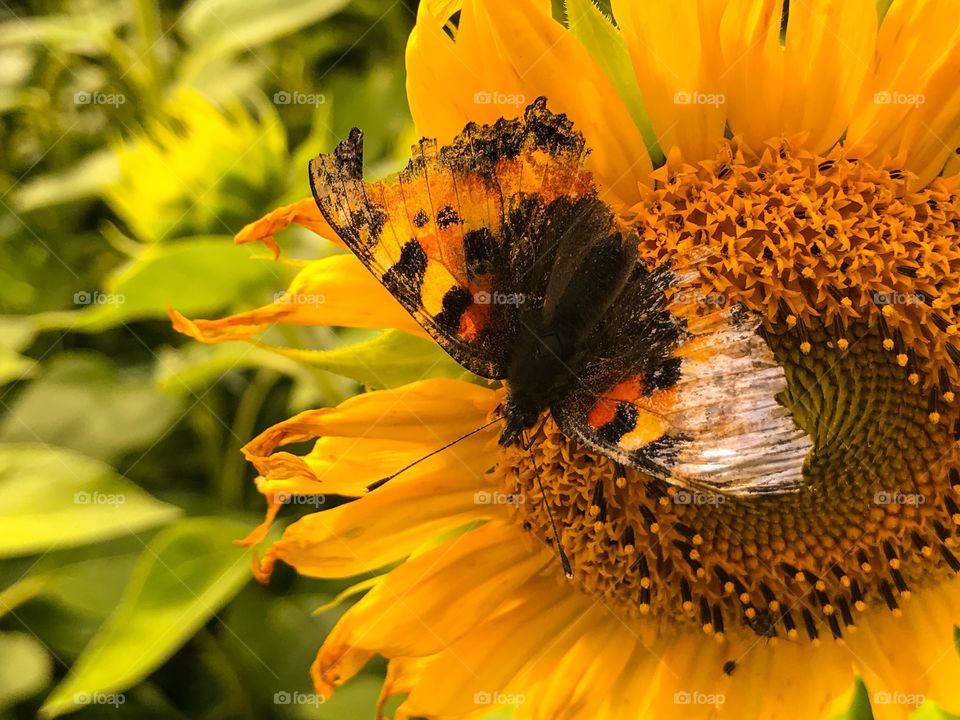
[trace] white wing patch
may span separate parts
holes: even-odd
[[[668,481],[690,489],[735,496],[795,492],[803,485],[803,463],[814,446],[810,438],[795,422],[789,410],[778,403],[775,397],[787,387],[786,375],[757,331],[760,321],[746,318],[744,313],[717,312],[709,318],[690,320],[689,329],[694,336],[693,351],[680,353],[683,357],[675,404],[665,417],[673,433],[682,433],[687,441],[681,443]],[[697,343],[702,345],[703,352],[696,351]]]

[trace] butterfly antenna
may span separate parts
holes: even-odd
[[[386,477],[376,481],[365,488],[367,492],[372,491],[381,487],[394,478],[422,462],[464,440],[500,421],[505,417],[501,415],[475,429],[468,432],[443,446],[432,451]]]
[[[561,539],[557,529],[557,525],[549,504],[547,503],[539,469],[535,457],[531,451],[530,456],[534,469],[536,478],[541,494],[541,502],[546,509],[552,528],[562,567],[567,579],[574,579],[574,574],[569,559],[563,548]]]

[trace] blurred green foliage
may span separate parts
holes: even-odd
[[[191,316],[215,316],[268,303],[292,278],[293,268],[273,261],[264,248],[232,245],[233,234],[268,211],[308,195],[306,160],[333,147],[354,124],[365,128],[367,157],[377,172],[396,166],[414,139],[404,93],[403,51],[416,3],[375,0],[51,0],[5,5],[0,10],[0,473],[0,719],[73,714],[79,718],[372,718],[384,666],[379,662],[325,706],[312,706],[307,668],[339,611],[310,615],[344,588],[342,584],[305,580],[280,567],[268,588],[251,581],[250,552],[232,543],[260,523],[264,506],[238,448],[262,429],[304,408],[335,404],[359,389],[363,363],[385,347],[404,346],[413,364],[438,360],[436,347],[413,338],[297,329],[265,339],[305,349],[288,357],[241,343],[205,347],[175,334],[166,317],[168,304]],[[286,256],[312,258],[332,252],[330,245],[296,228],[283,235]],[[401,365],[381,372],[391,384],[405,381]],[[281,525],[314,507],[286,508]],[[353,352],[342,351],[344,340],[363,342]]]

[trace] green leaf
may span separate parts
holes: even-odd
[[[156,318],[166,318],[169,305],[188,315],[201,315],[213,313],[241,300],[248,306],[250,296],[262,295],[264,302],[270,301],[266,289],[285,286],[289,271],[271,260],[253,257],[264,255],[262,248],[234,245],[230,238],[214,236],[146,246],[133,262],[106,281],[102,292],[92,288],[75,294],[74,302],[81,312],[42,315],[47,327],[68,327],[76,331],[98,332],[129,321]]]
[[[38,444],[0,446],[0,557],[12,557],[85,544],[136,532],[168,522],[180,513],[178,508],[157,500],[101,462],[69,451]]]
[[[80,709],[85,699],[119,693],[142,680],[171,656],[231,599],[250,579],[250,551],[232,543],[251,529],[247,524],[226,518],[187,518],[165,529],[152,540],[138,560],[130,583],[116,609],[78,659],[65,679],[46,700],[40,712],[41,717],[49,718]]]
[[[868,692],[862,680],[857,677],[855,691],[850,707],[846,711],[835,720],[872,720],[872,714],[870,700]]]
[[[88,156],[66,169],[32,179],[18,187],[14,196],[14,201],[18,210],[22,212],[32,211],[98,195],[106,187],[119,179],[119,165],[115,154],[107,150],[100,150]]]
[[[52,676],[52,661],[46,650],[37,639],[24,633],[0,633],[0,710],[4,710],[14,704],[35,694],[48,685]]]
[[[566,12],[570,29],[590,53],[613,84],[639,130],[655,167],[664,163],[664,157],[646,111],[636,77],[623,36],[608,17],[590,0],[566,0]]]
[[[248,49],[286,35],[309,26],[341,10],[348,4],[349,0],[248,0],[240,4],[234,0],[194,0],[184,11],[178,24],[192,44],[208,52],[222,53]]]
[[[30,384],[10,405],[10,411],[0,423],[0,442],[39,442],[71,449],[102,460],[110,461],[126,453],[143,448],[162,436],[177,419],[183,403],[182,399],[162,391],[150,382],[148,371],[129,368],[118,370],[103,356],[91,353],[59,355],[51,362],[42,376]]]
[[[395,387],[426,378],[435,377],[461,378],[468,373],[434,342],[397,330],[385,330],[369,340],[331,350],[307,350],[260,345],[273,351],[316,367],[354,379],[367,386],[378,389]]]

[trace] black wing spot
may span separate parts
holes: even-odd
[[[597,430],[597,434],[600,440],[611,445],[616,445],[624,435],[633,430],[636,426],[639,415],[638,410],[632,404],[625,402],[618,402],[614,418],[602,426]]]
[[[464,255],[468,274],[472,277],[488,274],[494,270],[498,247],[497,240],[489,229],[484,228],[467,231],[464,235]]]
[[[631,453],[630,457],[632,466],[653,476],[660,476],[666,468],[676,463],[678,453],[681,445],[689,442],[689,437],[682,435],[665,435],[660,438]]]
[[[412,289],[419,295],[425,274],[428,258],[422,247],[415,239],[411,239],[402,248],[399,260],[387,270],[383,277],[382,283],[392,294],[397,295],[403,291]]]
[[[732,675],[735,670],[736,670],[737,664],[734,660],[727,660],[723,665],[723,671],[727,676]]]
[[[681,373],[682,359],[674,357],[669,357],[650,372],[644,375],[644,389],[646,394],[649,395],[658,390],[666,390],[672,388],[680,381]]]
[[[459,224],[461,220],[456,210],[450,205],[446,205],[438,211],[436,220],[438,228],[443,229],[455,224]]]
[[[436,315],[434,319],[438,326],[449,333],[456,333],[459,329],[461,317],[468,307],[472,305],[474,301],[473,297],[467,289],[461,286],[456,286],[449,289],[445,294],[442,301],[442,311]]]
[[[426,212],[421,208],[416,214],[413,219],[414,224],[417,228],[421,228],[425,226],[429,221],[429,217]]]

